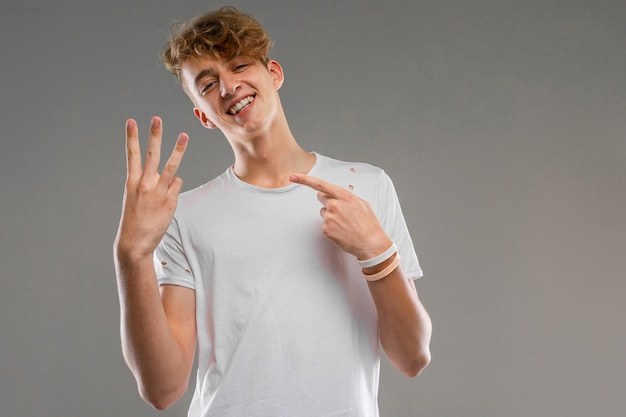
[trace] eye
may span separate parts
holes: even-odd
[[[244,70],[250,65],[246,63],[242,63],[244,64],[239,64],[235,66],[234,70],[237,72],[239,72]]]
[[[201,85],[200,92],[201,95],[205,95],[207,93],[215,86],[217,82],[213,80],[207,82],[203,85]]]

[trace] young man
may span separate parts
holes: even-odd
[[[368,164],[341,162],[301,149],[288,127],[278,94],[283,81],[283,70],[277,62],[268,58],[270,38],[256,20],[229,7],[201,16],[177,30],[163,55],[168,69],[179,78],[200,122],[209,129],[220,128],[233,148],[236,162],[220,176],[198,188],[179,195],[183,181],[175,176],[189,137],[182,132],[162,172],[158,173],[162,127],[160,118],[153,117],[143,168],[135,120],[126,121],[128,171],[121,222],[114,248],[122,315],[121,330],[124,356],[137,381],[141,396],[159,410],[168,407],[186,391],[197,343],[198,367],[195,392],[189,412],[189,416],[327,416],[378,416],[379,343],[397,369],[412,377],[417,375],[429,363],[430,319],[419,299],[412,280],[422,275],[391,181],[383,171]]]

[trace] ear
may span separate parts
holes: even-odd
[[[268,63],[268,70],[272,78],[275,90],[279,90],[284,82],[284,74],[283,70],[281,66],[278,62],[274,60],[270,60]]]
[[[216,125],[207,118],[204,112],[203,112],[199,109],[195,107],[194,108],[194,113],[195,115],[200,121],[205,128],[212,129],[216,128]]]

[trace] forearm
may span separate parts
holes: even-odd
[[[378,314],[381,344],[391,362],[401,371],[411,377],[417,376],[430,362],[430,341],[432,329],[430,317],[419,299],[413,283],[405,277],[401,267],[398,267],[387,276],[377,281],[367,282],[376,306]],[[366,272],[373,273],[372,269]],[[379,268],[386,266],[382,264]]]
[[[140,259],[132,259],[116,250],[115,259],[121,311],[121,338],[124,357],[136,379],[141,396],[154,407],[162,409],[169,406],[185,392],[193,358],[189,358],[189,352],[184,352],[171,330],[161,298],[151,257],[144,257]]]

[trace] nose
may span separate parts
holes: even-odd
[[[222,97],[226,97],[235,93],[239,87],[239,83],[235,77],[229,76],[222,76],[220,79],[220,93]]]

